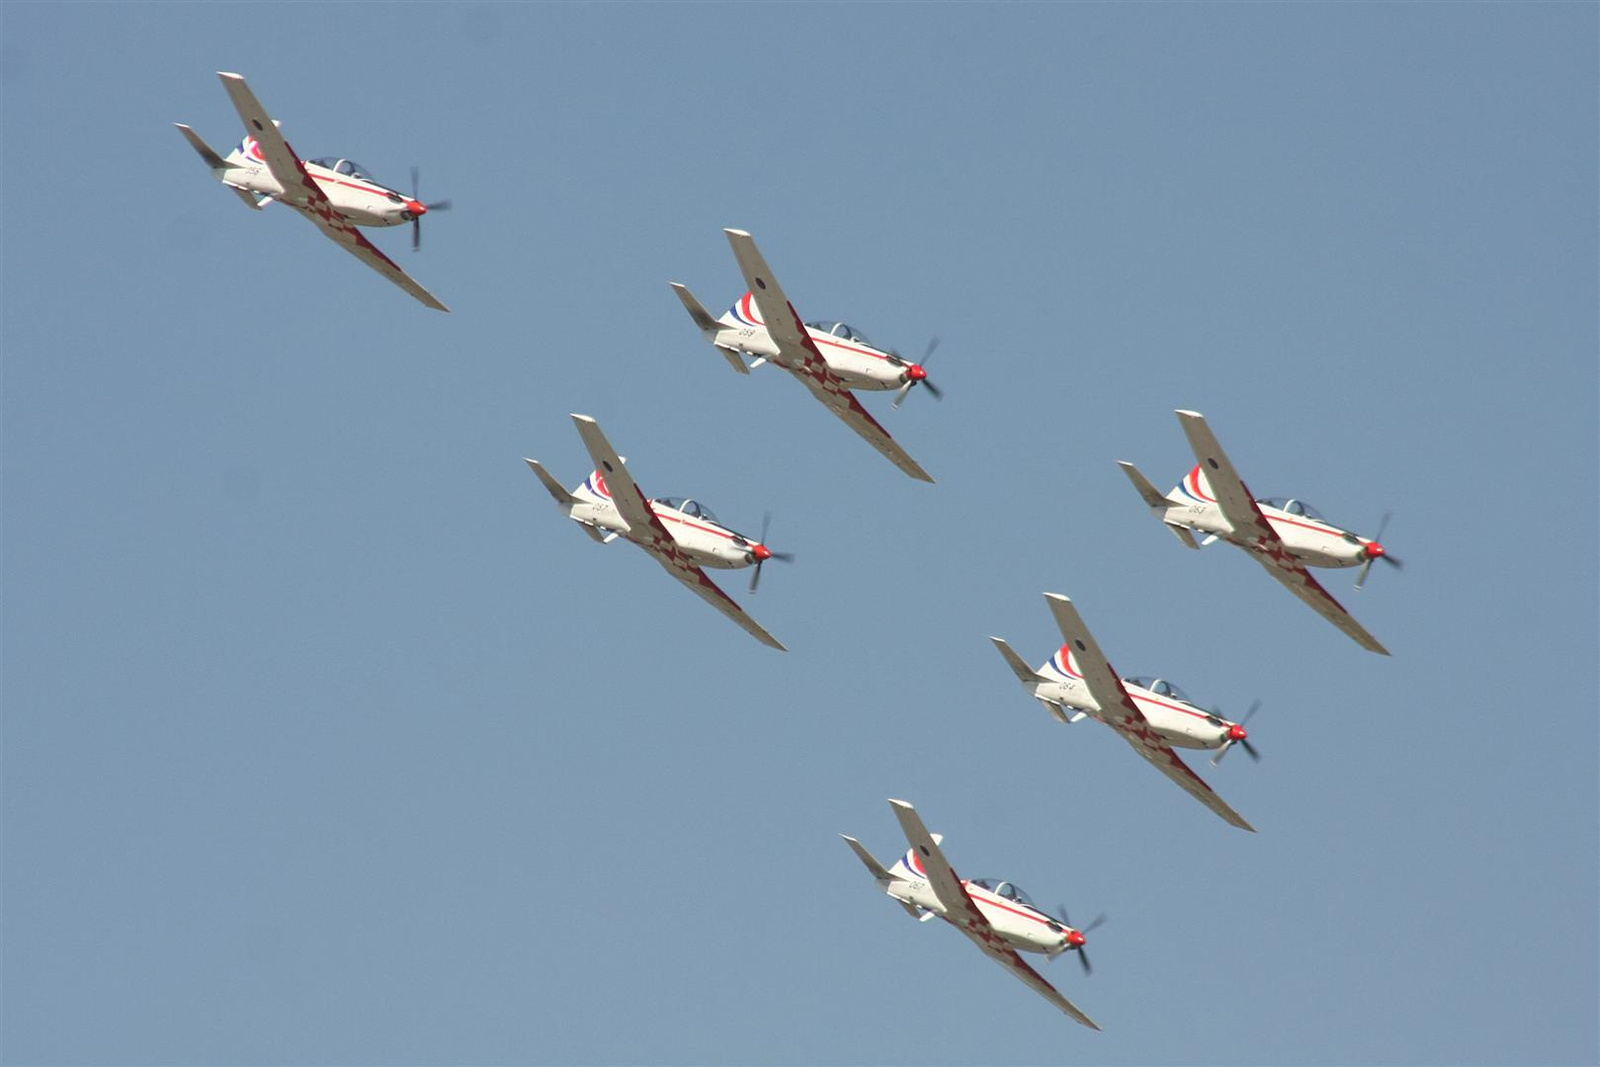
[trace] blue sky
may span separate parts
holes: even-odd
[[[3,1060],[8,1063],[1578,1063],[1597,1056],[1597,659],[1596,8],[1592,5],[7,5],[0,9],[4,453]],[[1255,491],[1298,495],[1363,531],[1394,511],[1385,540],[1408,568],[1326,581],[1395,656],[1366,654],[1230,549],[1188,553],[1150,519],[1114,464],[1129,458],[1165,488],[1192,462],[1172,408],[1203,410]],[[742,291],[722,226],[752,230],[805,318],[840,317],[910,354],[940,336],[932,369],[947,399],[865,400],[939,483],[905,479],[773,368],[741,379],[703,344],[666,284],[682,280],[719,312]],[[1101,725],[1058,726],[1020,692],[986,635],[1042,661],[1056,639],[1042,590],[1071,594],[1119,671],[1173,677],[1200,699],[1237,713],[1259,697],[1259,765],[1237,755],[1204,775],[1261,833],[1236,833],[1157,776]],[[397,186],[419,165],[425,198],[453,198],[413,256],[403,229],[372,236],[455,312],[429,313],[280,207],[252,214],[212,181],[170,124],[183,121],[224,151],[241,133],[215,70],[240,70],[305,155],[349,155]],[[554,512],[521,456],[574,483],[589,469],[569,411],[596,415],[648,493],[695,496],[798,556],[742,600],[792,651],[762,649],[623,544],[599,548]],[[848,831],[886,860],[904,847],[885,797],[911,798],[963,874],[1008,877],[1084,920],[1105,910],[1089,980],[1068,962],[1047,971],[1106,1031],[1077,1028],[946,928],[908,922],[834,836]]]

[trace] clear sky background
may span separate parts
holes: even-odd
[[[1597,1052],[1597,8],[1591,4],[824,5],[10,4],[2,6],[4,395],[3,1058],[7,1063],[1582,1063]],[[1367,534],[1392,509],[1385,540],[1408,569],[1325,580],[1395,656],[1367,654],[1226,546],[1188,553],[1151,519],[1114,463],[1131,458],[1165,489],[1193,463],[1173,408],[1202,410],[1256,492],[1299,495]],[[911,355],[941,337],[931,369],[947,400],[863,398],[939,483],[906,479],[774,368],[741,379],[700,339],[666,284],[682,280],[719,313],[743,290],[722,226],[751,229],[805,318],[839,317]],[[1058,643],[1041,591],[1071,594],[1119,671],[1168,676],[1227,712],[1264,702],[1250,730],[1265,758],[1196,766],[1261,832],[1236,832],[1162,779],[1098,723],[1061,728],[1023,694],[985,637],[1001,633],[1035,663]],[[455,311],[429,312],[279,206],[255,215],[213,181],[170,123],[187,122],[222,152],[243,132],[215,70],[240,70],[306,156],[349,155],[395,186],[419,165],[425,199],[454,198],[413,256],[405,229],[368,233]],[[520,458],[538,457],[570,485],[589,471],[567,412],[595,414],[649,494],[695,495],[798,556],[747,597],[742,572],[724,582],[792,651],[763,649],[623,543],[599,548],[559,516]],[[905,847],[885,797],[911,798],[964,874],[1009,877],[1082,922],[1104,910],[1088,980],[1069,959],[1045,971],[1106,1028],[1079,1029],[942,925],[910,923],[834,836],[849,831],[886,861]]]

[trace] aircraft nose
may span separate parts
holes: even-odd
[[[1242,741],[1246,739],[1248,735],[1245,727],[1239,724],[1231,724],[1228,730],[1227,735],[1229,741]]]
[[[921,381],[927,378],[927,372],[924,367],[918,364],[911,364],[906,371],[908,381]]]
[[[764,561],[772,557],[772,552],[765,546],[761,544],[757,544],[751,549],[757,561]]]
[[[406,210],[412,218],[416,218],[426,214],[428,210],[427,206],[415,199],[406,200]]]
[[[1386,554],[1386,550],[1380,542],[1376,541],[1370,541],[1364,547],[1365,555],[1367,559],[1376,559],[1382,557]]]
[[[1074,948],[1082,948],[1086,943],[1086,936],[1081,932],[1075,929],[1068,932],[1066,936],[1066,942],[1069,947]]]

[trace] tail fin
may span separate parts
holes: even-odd
[[[254,138],[247,135],[229,154],[224,161],[224,165],[228,167],[261,167],[266,165],[265,159],[258,144]]]
[[[579,503],[580,499],[567,490],[536,460],[525,458],[525,461],[558,504],[569,505]]]
[[[585,480],[582,484],[572,491],[571,495],[575,502],[602,503],[611,501],[611,493],[602,472],[596,468]]]
[[[908,849],[887,872],[892,878],[927,882],[928,878],[915,849]],[[942,834],[929,834],[935,844],[940,844],[942,840]]]
[[[990,639],[1020,681],[1026,684],[1041,680],[1041,676],[1026,663],[1003,638],[992,636]]]

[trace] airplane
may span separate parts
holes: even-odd
[[[904,800],[888,800],[912,848],[887,870],[855,838],[840,834],[869,871],[877,884],[911,916],[923,922],[938,916],[968,936],[978,948],[1080,1024],[1096,1030],[1102,1029],[1020,957],[1020,952],[1039,953],[1052,960],[1068,952],[1076,952],[1086,974],[1091,971],[1085,949],[1088,933],[1106,920],[1103,915],[1082,930],[1071,927],[1063,908],[1059,920],[1039,909],[1015,883],[990,879],[960,880],[938,846],[943,836],[929,833],[912,805]]]
[[[1034,671],[1002,637],[990,638],[1028,693],[1040,701],[1057,721],[1069,725],[1091,715],[1115,729],[1142,757],[1231,825],[1253,832],[1255,828],[1214,792],[1178,756],[1172,747],[1218,750],[1213,766],[1237,743],[1255,759],[1260,759],[1243,724],[1255,710],[1254,705],[1240,722],[1233,722],[1191,701],[1178,687],[1161,678],[1121,678],[1113,671],[1070,599],[1059,594],[1045,593],[1065,642],[1049,660]]]
[[[770,362],[792,373],[830,410],[896,466],[915,479],[931,483],[933,479],[860,404],[851,390],[898,390],[895,407],[919,384],[939,399],[943,392],[929,380],[925,365],[938,340],[931,342],[921,363],[907,361],[894,352],[872,346],[861,333],[844,323],[802,322],[748,232],[726,228],[726,233],[745,278],[748,291],[719,319],[713,317],[684,284],[673,282],[672,287],[700,331],[739,374]],[[747,367],[746,354],[755,358]]]
[[[594,419],[585,415],[570,415],[597,468],[578,486],[569,492],[536,459],[524,459],[565,514],[580,525],[591,538],[604,545],[621,536],[643,549],[677,580],[768,647],[786,652],[786,648],[705,575],[703,567],[734,569],[755,565],[749,590],[756,591],[763,563],[770,559],[792,562],[792,554],[772,551],[765,544],[766,522],[760,539],[749,538],[720,523],[710,509],[695,500],[671,497],[647,499]]]
[[[377,183],[360,165],[348,159],[324,158],[303,161],[292,149],[239,73],[217,72],[248,131],[243,141],[226,157],[221,157],[187,125],[175,124],[218,180],[231,189],[248,206],[258,211],[274,200],[286,204],[314,223],[322,233],[430,308],[445,311],[451,310],[407,274],[360,233],[357,226],[384,227],[412,223],[413,250],[420,246],[420,218],[426,213],[450,208],[449,200],[423,204],[416,196],[417,173],[413,167],[411,196]]]
[[[1294,498],[1253,498],[1201,414],[1180,409],[1176,413],[1199,462],[1165,497],[1130,461],[1118,462],[1151,511],[1191,550],[1221,539],[1244,549],[1282,585],[1364,648],[1383,655],[1391,654],[1308,572],[1308,567],[1362,567],[1355,588],[1362,589],[1373,562],[1380,559],[1397,568],[1404,566],[1375,538],[1366,538],[1328,523],[1312,506]],[[1206,536],[1198,543],[1193,535],[1196,530]],[[1387,514],[1379,528],[1379,537],[1387,523]]]

